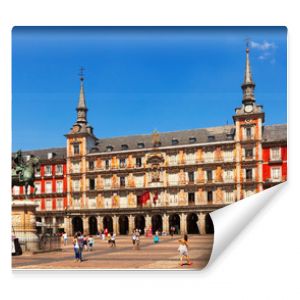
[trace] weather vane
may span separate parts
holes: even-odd
[[[81,65],[79,73],[80,79],[82,82],[84,79],[84,70],[85,70]]]

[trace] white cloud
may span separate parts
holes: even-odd
[[[263,43],[253,42],[255,41],[250,41],[250,45],[253,49],[254,48],[264,51],[270,49],[274,49],[276,44],[272,43],[265,41]]]

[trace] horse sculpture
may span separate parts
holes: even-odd
[[[25,188],[25,198],[27,198],[28,186],[30,186],[34,188],[34,193],[36,192],[36,188],[34,184],[35,176],[35,172],[40,170],[40,166],[39,159],[38,157],[31,157],[27,162],[20,164],[19,164],[14,168],[12,168],[12,188],[15,186],[24,186]]]

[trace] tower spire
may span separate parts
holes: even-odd
[[[241,87],[242,87],[243,93],[243,103],[248,103],[255,102],[255,98],[254,93],[255,83],[253,82],[251,69],[250,64],[249,51],[250,53],[249,46],[249,41],[247,41],[246,52],[246,64],[245,68],[244,81]]]
[[[84,87],[84,83],[83,85],[84,79],[83,72],[84,68],[82,67],[81,66],[79,75],[80,77],[80,88],[79,99],[78,104],[76,109],[77,111],[77,123],[82,123],[86,124],[87,122],[87,111],[88,111],[85,100]]]

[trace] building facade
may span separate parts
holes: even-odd
[[[202,234],[214,232],[209,213],[286,180],[287,166],[286,150],[287,142],[285,124],[264,126],[265,113],[262,106],[256,102],[254,94],[255,84],[252,78],[248,49],[247,48],[245,74],[242,86],[243,95],[240,107],[236,108],[233,117],[233,125],[163,133],[153,132],[152,134],[99,139],[94,135],[92,126],[87,123],[87,107],[84,92],[84,78],[80,77],[80,91],[77,112],[77,120],[66,135],[67,143],[66,148],[59,150],[65,153],[64,161],[54,162],[52,169],[53,173],[58,163],[63,165],[63,209],[58,209],[57,201],[58,196],[54,193],[51,205],[43,204],[47,196],[46,190],[47,178],[41,174],[40,186],[45,188],[46,197],[37,197],[41,202],[38,213],[42,222],[59,223],[58,227],[70,234],[78,231],[94,234],[105,228],[118,234],[128,234],[135,228],[169,232],[171,226],[175,227],[178,233]],[[37,195],[32,195],[32,199],[36,199]],[[44,165],[49,165],[45,160]]]

